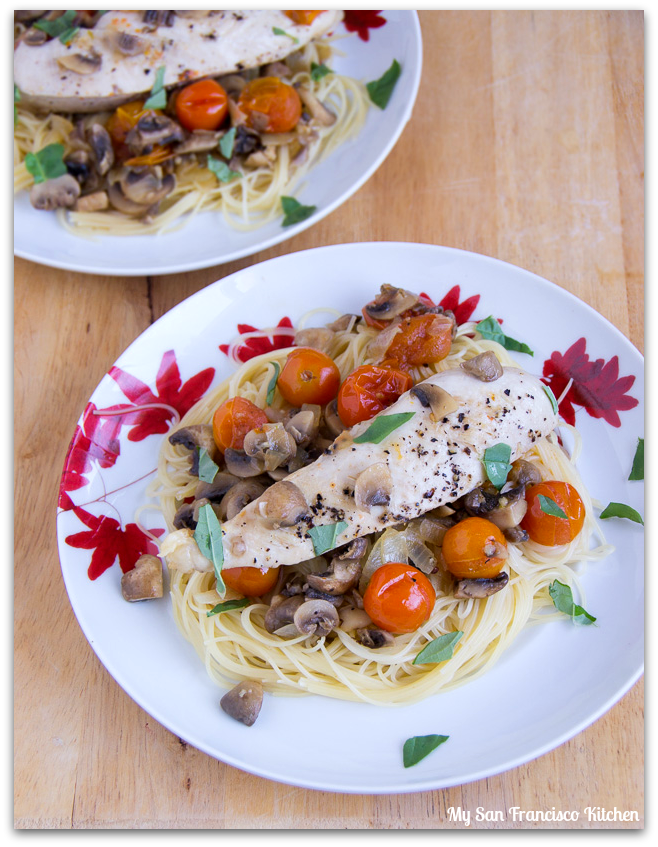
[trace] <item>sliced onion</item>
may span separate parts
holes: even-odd
[[[391,325],[380,331],[370,342],[367,349],[368,356],[377,361],[385,358],[385,354],[393,340],[394,336],[400,332],[401,328],[399,324],[399,320],[394,320]]]
[[[340,628],[345,631],[351,631],[369,626],[373,621],[363,609],[348,608],[340,610],[340,620],[341,618]]]
[[[383,564],[394,562],[406,563],[408,559],[406,540],[403,532],[388,528],[374,545],[364,565],[359,583],[359,593],[363,594],[374,572]]]
[[[408,554],[414,566],[426,574],[430,574],[435,570],[437,565],[435,556],[426,545],[414,526],[409,526],[405,532]]]

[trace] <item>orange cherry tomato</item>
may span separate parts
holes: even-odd
[[[327,355],[312,348],[299,347],[289,354],[278,378],[277,385],[284,399],[293,406],[300,406],[305,403],[312,404],[325,405],[335,398],[340,385],[340,372],[333,360]]]
[[[346,427],[351,427],[357,423],[371,418],[392,404],[405,392],[413,386],[413,379],[409,374],[395,368],[371,365],[364,365],[355,369],[343,382],[338,393],[337,406],[339,416]]]
[[[228,569],[222,569],[221,574],[226,585],[233,590],[238,592],[247,597],[257,597],[265,594],[273,588],[277,581],[279,572],[279,568],[264,570],[254,567],[237,567]]]
[[[468,517],[448,529],[443,539],[442,552],[447,569],[457,578],[491,578],[497,576],[503,568],[507,543],[501,530],[491,522],[481,517]]]
[[[363,597],[365,611],[379,628],[390,632],[401,633],[413,632],[429,619],[435,604],[436,596],[434,589],[428,578],[420,571],[412,566],[402,563],[390,563],[381,566],[374,572]]]
[[[526,513],[521,523],[521,527],[526,530],[533,541],[545,546],[555,546],[568,543],[576,537],[583,527],[585,516],[585,509],[583,501],[575,488],[567,482],[552,480],[539,483],[528,488],[525,495],[528,506]],[[567,517],[563,518],[548,514],[542,510],[540,495],[548,498],[558,505]]]
[[[223,452],[228,448],[239,450],[243,449],[245,435],[251,430],[268,423],[268,419],[264,411],[247,399],[237,396],[226,401],[218,407],[213,416],[213,436],[218,449]]]
[[[452,331],[454,323],[451,318],[441,314],[422,314],[414,316],[403,317],[399,325],[401,330],[394,336],[387,350],[387,355],[406,365],[415,366],[437,362],[445,358],[450,351],[452,340]]]
[[[261,77],[253,80],[246,85],[239,96],[238,103],[239,109],[245,114],[248,126],[260,132],[279,133],[291,131],[297,124],[301,116],[302,110],[302,104],[298,93],[294,88],[277,77]],[[265,125],[261,126],[261,120]]]
[[[195,130],[215,130],[219,128],[225,119],[228,112],[228,97],[226,91],[219,83],[212,79],[202,79],[184,87],[177,95],[175,101],[175,110],[178,121],[187,130],[191,132]]]
[[[322,10],[318,11],[289,10],[283,12],[295,23],[305,25],[309,25],[314,21],[316,17],[322,13]]]

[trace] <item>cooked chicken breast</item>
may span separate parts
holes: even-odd
[[[484,382],[460,369],[450,370],[422,382],[376,418],[413,412],[413,416],[378,443],[354,441],[370,428],[373,421],[363,422],[342,435],[314,463],[296,471],[272,487],[222,526],[225,568],[251,566],[265,569],[304,561],[315,556],[311,528],[345,522],[347,526],[335,537],[335,546],[413,518],[459,497],[485,482],[483,455],[486,448],[502,442],[510,446],[512,460],[525,454],[535,440],[552,432],[558,419],[540,380],[515,368],[503,368],[503,375],[493,382]],[[167,541],[161,551],[167,554]]]
[[[283,58],[334,28],[342,18],[342,10],[328,10],[321,12],[310,25],[296,24],[280,10],[179,11],[171,18],[170,25],[161,25],[154,30],[144,22],[144,11],[111,11],[102,16],[93,29],[81,29],[68,46],[56,37],[36,47],[20,41],[14,53],[14,81],[20,90],[23,102],[36,108],[57,112],[87,112],[111,109],[151,90],[159,68],[165,66],[164,84],[169,88],[205,76],[217,76],[260,66]]]

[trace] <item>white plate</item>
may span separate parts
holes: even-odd
[[[317,206],[317,211],[302,223],[283,228],[279,219],[250,232],[239,232],[225,223],[220,213],[209,212],[198,216],[182,229],[162,235],[124,237],[102,236],[91,239],[70,234],[58,222],[55,215],[33,210],[26,192],[21,192],[14,202],[14,252],[17,256],[50,266],[88,273],[118,275],[159,275],[219,265],[267,249],[296,235],[319,221],[337,208],[356,192],[385,160],[410,118],[419,86],[422,62],[422,45],[420,27],[416,12],[411,10],[385,10],[380,15],[387,20],[384,25],[349,34],[342,22],[335,32],[344,37],[337,43],[337,49],[345,53],[331,63],[336,71],[365,82],[379,78],[396,58],[402,66],[402,73],[385,111],[372,105],[364,127],[357,137],[340,147],[311,170],[302,188],[294,193],[301,203]],[[371,17],[377,22],[376,12],[364,12]]]
[[[594,722],[628,690],[643,672],[643,527],[620,518],[604,522],[608,538],[620,552],[589,568],[584,575],[585,608],[597,617],[597,626],[575,628],[568,620],[537,627],[520,638],[487,676],[423,703],[392,709],[319,698],[267,697],[257,723],[248,729],[226,717],[217,706],[222,692],[209,679],[195,652],[177,632],[167,598],[155,603],[127,604],[121,597],[119,563],[115,562],[95,580],[88,578],[92,550],[70,546],[76,538],[106,551],[106,543],[131,547],[127,533],[137,507],[144,502],[144,487],[153,469],[162,434],[142,438],[132,423],[120,426],[117,418],[81,416],[63,480],[58,537],[62,571],[75,613],[94,650],[117,682],[151,715],[178,736],[210,755],[256,775],[315,789],[366,794],[431,790],[480,779],[519,765],[547,752]],[[576,406],[576,421],[585,439],[580,467],[593,496],[604,505],[617,500],[643,512],[644,483],[627,481],[638,438],[643,437],[643,357],[612,325],[575,297],[550,282],[501,261],[442,247],[406,243],[343,244],[286,255],[240,271],[198,292],[165,315],[131,345],[114,366],[153,388],[165,351],[173,351],[183,384],[178,400],[168,391],[166,381],[160,378],[159,398],[179,406],[181,397],[191,400],[203,379],[196,374],[214,368],[213,386],[234,369],[217,346],[234,338],[238,322],[261,328],[274,325],[284,315],[295,321],[308,309],[319,304],[355,312],[378,292],[381,283],[400,284],[440,300],[451,290],[462,305],[469,298],[480,295],[473,317],[502,318],[508,335],[528,343],[536,353],[516,355],[523,367],[540,375],[551,357],[554,361],[571,350],[593,398],[603,399],[609,421]],[[450,740],[417,765],[405,770],[402,764],[402,745],[409,735],[448,734]],[[105,376],[91,398],[97,409],[130,403],[112,376]],[[165,525],[155,512],[145,516],[151,529]],[[170,374],[169,391],[178,388],[176,373]]]

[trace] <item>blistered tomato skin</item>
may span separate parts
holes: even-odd
[[[178,94],[175,101],[175,109],[178,120],[185,129],[191,132],[195,130],[206,130],[213,131],[219,128],[224,121],[228,112],[228,98],[226,92],[222,86],[213,79],[204,79],[193,83],[182,89]]]
[[[436,596],[434,589],[428,578],[420,571],[412,566],[402,563],[390,563],[381,566],[374,572],[363,597],[365,611],[376,625],[381,629],[390,632],[400,634],[413,632],[429,619],[435,604]]]
[[[264,571],[258,568],[242,567],[223,569],[221,573],[226,586],[248,597],[259,597],[273,589],[277,581],[280,568],[274,568]]]
[[[548,480],[529,487],[526,491],[527,510],[520,526],[527,531],[532,541],[542,545],[551,547],[569,543],[581,532],[585,518],[585,508],[582,499],[575,488],[564,481]],[[552,500],[568,517],[563,518],[548,514],[542,509],[540,495]]]
[[[391,405],[413,386],[413,379],[409,374],[395,368],[370,365],[357,367],[343,382],[338,393],[337,406],[339,416],[346,427],[351,427],[358,423],[371,418]]]
[[[394,337],[387,350],[387,356],[396,359],[403,365],[416,366],[438,362],[445,358],[449,353],[452,342],[453,320],[445,315],[439,314],[423,314],[415,316],[403,317],[399,324],[400,330]]]
[[[284,399],[293,406],[300,406],[305,403],[312,404],[325,405],[335,398],[340,385],[340,373],[334,361],[327,355],[312,348],[298,348],[289,354],[277,381],[277,386]]]
[[[289,132],[297,125],[302,113],[302,104],[298,93],[292,86],[287,84],[277,77],[260,77],[249,82],[242,91],[238,100],[238,106],[240,110],[246,117],[247,125],[258,132],[275,133]]]
[[[223,452],[229,448],[236,450],[243,449],[245,436],[250,430],[255,429],[269,422],[264,411],[247,399],[237,396],[226,401],[218,407],[213,416],[213,436],[218,449]]]
[[[507,543],[503,534],[497,526],[486,519],[474,516],[466,518],[448,529],[443,539],[442,552],[444,561],[449,572],[458,579],[493,578],[501,572],[506,558]]]

